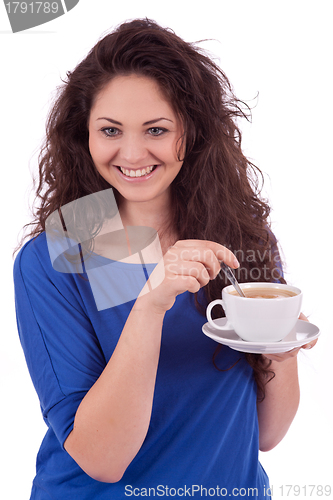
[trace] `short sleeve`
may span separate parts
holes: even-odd
[[[101,374],[106,364],[102,350],[88,316],[85,302],[89,286],[83,277],[58,272],[52,269],[44,234],[24,245],[16,258],[14,268],[15,301],[18,331],[30,375],[39,398],[43,416],[48,426],[52,428],[62,446],[73,427],[74,419],[78,407],[83,398]]]

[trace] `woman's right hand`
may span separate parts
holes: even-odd
[[[163,314],[173,306],[176,296],[186,291],[193,293],[198,292],[200,288],[206,285],[210,280],[215,279],[220,270],[220,261],[222,261],[232,268],[238,268],[239,264],[234,254],[225,247],[215,242],[203,240],[179,240],[173,246],[169,248],[164,257],[158,264],[151,275],[147,283],[140,294],[141,297],[149,292],[145,299],[149,301],[151,307],[155,312]]]

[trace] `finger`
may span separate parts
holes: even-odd
[[[298,319],[309,322],[308,318],[301,312]]]
[[[175,262],[179,263],[180,268],[185,262],[189,262],[193,264],[198,262],[198,268],[202,266],[206,271],[205,276],[208,272],[208,279],[214,279],[220,271],[220,263],[215,254],[211,249],[207,248],[203,248],[185,247],[180,246],[178,247],[174,247],[171,251],[172,258],[170,260],[175,263]]]
[[[195,248],[200,249],[204,248],[209,249],[214,253],[218,261],[223,261],[229,266],[235,269],[239,267],[240,265],[235,255],[228,249],[222,245],[218,243],[206,240],[179,240],[175,245],[175,247],[191,247]]]
[[[201,286],[200,283],[195,277],[191,276],[179,276],[179,279],[183,281],[184,281],[187,292],[188,291],[192,293],[196,293],[200,290]]]
[[[207,269],[204,264],[198,261],[192,260],[183,260],[179,259],[177,263],[173,262],[168,264],[166,267],[171,279],[176,279],[177,276],[190,276],[196,279],[201,287],[204,286],[212,279]]]
[[[187,291],[192,292],[190,293],[195,293],[199,291],[201,287],[199,282],[195,277],[187,275],[175,275],[174,279],[172,281],[171,279],[172,286],[172,290],[171,294],[178,295]],[[170,280],[169,283],[170,285]]]
[[[273,354],[265,353],[263,356],[273,361],[282,362],[286,360],[291,358],[296,357],[300,349],[301,348],[295,348],[291,350],[286,352],[280,353],[271,353]]]
[[[318,339],[315,340],[309,343],[302,346],[302,349],[310,350],[311,349],[315,346],[318,340]]]

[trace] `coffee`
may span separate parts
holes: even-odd
[[[267,288],[263,287],[254,287],[248,288],[244,287],[242,290],[246,298],[272,299],[277,299],[296,296],[298,294],[293,291],[286,289],[277,288],[275,289],[271,287]],[[238,295],[237,291],[232,291],[228,293],[231,295]]]

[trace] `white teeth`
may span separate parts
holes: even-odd
[[[131,177],[140,177],[146,175],[152,171],[154,167],[155,166],[150,166],[148,167],[143,169],[131,170],[125,169],[122,167],[120,167],[121,172],[125,175]]]

